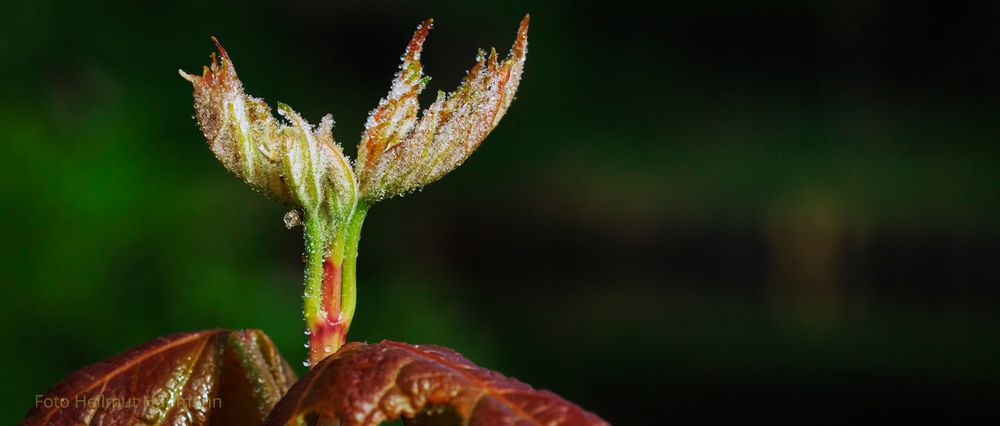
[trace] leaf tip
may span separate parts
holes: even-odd
[[[193,76],[187,73],[182,69],[178,69],[178,72],[181,77],[187,81],[193,84],[197,84]]]
[[[525,14],[524,18],[521,20],[515,41],[512,51],[513,56],[520,57],[524,55],[527,44],[527,35],[530,24],[530,14]]]
[[[222,58],[226,59],[227,60],[229,59],[228,55],[226,51],[219,41],[216,36],[211,36],[211,39],[216,46]]]
[[[409,62],[419,61],[421,51],[422,51],[423,44],[433,26],[433,18],[429,18],[419,24],[407,48],[404,61]]]

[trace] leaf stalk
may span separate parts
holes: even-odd
[[[304,227],[306,250],[304,310],[309,340],[309,367],[314,366],[340,348],[344,343],[355,311],[357,290],[356,285],[356,263],[362,227],[368,209],[368,205],[358,205],[347,217],[339,221],[317,211],[306,212]]]

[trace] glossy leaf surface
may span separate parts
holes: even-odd
[[[388,341],[376,344],[350,343],[308,372],[275,407],[265,425],[283,425],[326,418],[340,421],[342,425],[373,425],[402,417],[410,423],[435,424],[507,425],[606,425],[602,419],[549,391],[537,390],[526,384],[478,366],[451,349],[432,345],[412,345]]]
[[[271,408],[295,381],[295,374],[279,354],[268,337],[258,330],[229,331],[225,330],[207,330],[162,337],[75,372],[44,394],[36,397],[36,405],[22,422],[24,425],[154,424],[236,424],[247,425],[260,424]]]

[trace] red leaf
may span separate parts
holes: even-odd
[[[225,330],[208,330],[192,333],[181,333],[163,337],[136,347],[102,362],[88,366],[73,373],[43,395],[37,397],[35,406],[23,421],[23,425],[137,424],[260,424],[265,415],[295,380],[295,374],[277,351],[268,337],[258,330],[229,331]]]
[[[324,417],[339,420],[342,425],[374,425],[401,417],[408,421],[426,421],[429,416],[460,418],[468,425],[603,425],[607,422],[548,391],[534,389],[528,385],[475,365],[452,349],[431,345],[411,345],[388,341],[377,344],[351,343],[310,370],[275,407],[266,420],[265,425],[284,425]]]

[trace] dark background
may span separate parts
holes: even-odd
[[[803,410],[820,417],[889,406],[963,413],[1000,401],[1000,309],[1000,148],[1000,2],[962,3],[925,9],[906,1],[854,2],[673,1],[661,3],[553,1],[535,4],[505,2],[336,5],[331,2],[173,2],[151,5],[15,0],[0,13],[0,104],[3,304],[0,313],[3,377],[0,424],[15,423],[41,393],[71,371],[162,334],[215,327],[264,329],[295,366],[303,359],[301,229],[284,230],[281,207],[248,189],[215,162],[192,118],[191,88],[175,71],[199,72],[217,35],[230,52],[250,94],[290,104],[315,124],[328,111],[338,120],[333,135],[352,155],[368,111],[384,96],[412,30],[426,16],[437,19],[424,53],[425,70],[434,77],[424,98],[456,87],[480,46],[507,52],[522,14],[531,12],[530,52],[517,100],[501,124],[466,165],[424,191],[378,205],[370,213],[360,248],[359,303],[350,340],[392,339],[451,346],[480,364],[561,394],[617,424],[656,423],[680,416],[779,415]]]

